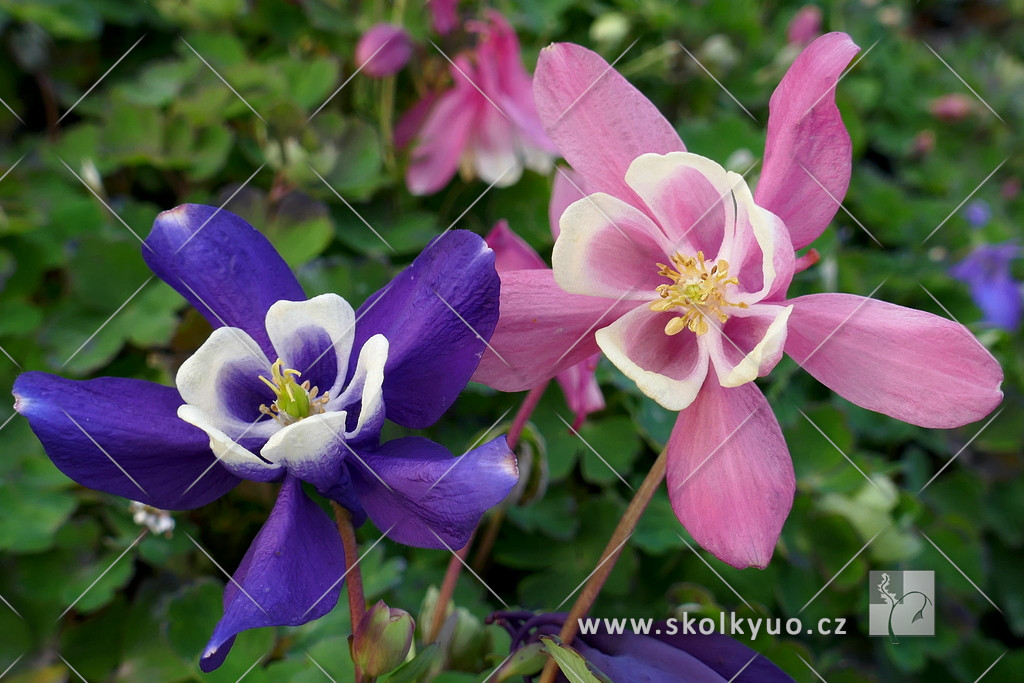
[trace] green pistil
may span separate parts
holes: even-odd
[[[289,424],[317,413],[323,412],[323,406],[329,397],[325,395],[317,399],[318,390],[314,386],[311,390],[309,380],[299,384],[294,379],[302,375],[299,371],[292,369],[284,369],[282,360],[278,359],[271,367],[272,378],[258,377],[275,393],[275,400],[269,408],[261,406],[261,412],[272,416],[285,424]]]

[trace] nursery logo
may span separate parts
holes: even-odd
[[[869,578],[869,636],[888,636],[893,644],[899,644],[898,636],[934,636],[935,616],[934,587],[934,571],[871,571]]]

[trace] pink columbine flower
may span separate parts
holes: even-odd
[[[533,99],[531,79],[522,65],[518,41],[511,25],[498,12],[490,11],[487,21],[471,22],[468,27],[481,36],[475,49],[454,57],[451,72],[455,86],[439,96],[428,95],[427,102],[416,105],[398,125],[403,132],[410,127],[410,119],[422,121],[406,174],[406,185],[413,194],[422,195],[434,193],[444,187],[460,169],[464,178],[478,177],[485,182],[501,186],[515,184],[525,167],[544,173],[551,169],[554,146],[545,133],[537,114]]]
[[[796,268],[793,251],[811,244],[831,221],[849,184],[852,148],[833,96],[839,76],[858,50],[846,34],[832,33],[818,38],[797,58],[772,96],[762,173],[754,193],[743,178],[702,157],[688,153],[675,131],[653,105],[595,53],[573,44],[556,44],[540,54],[535,87],[538,110],[551,138],[579,176],[578,187],[588,195],[565,210],[553,255],[553,270],[524,270],[501,273],[501,314],[491,345],[503,360],[488,352],[473,379],[507,391],[524,390],[600,350],[644,391],[667,408],[681,411],[668,443],[667,480],[670,500],[678,518],[701,545],[732,566],[767,566],[793,499],[796,477],[778,422],[753,379],[770,371],[785,351],[822,383],[855,404],[924,427],[952,428],[983,418],[1000,403],[1002,372],[997,362],[964,327],[948,319],[869,298],[831,292],[786,299],[786,291]]]
[[[787,41],[791,44],[803,47],[810,43],[821,34],[822,22],[822,12],[819,7],[812,5],[805,5],[799,9],[787,26]]]
[[[589,414],[605,409],[605,401],[599,385],[595,377],[595,373],[601,354],[597,353],[560,372],[554,377],[562,390],[568,406],[575,416],[573,429],[578,429]],[[500,220],[485,237],[486,244],[495,252],[495,267],[498,273],[517,270],[538,269],[547,269],[547,265],[537,252],[508,226],[507,220]],[[557,211],[556,221],[551,223],[553,235],[558,236],[557,218],[562,212],[552,204],[552,211]]]
[[[389,24],[377,24],[365,32],[357,43],[355,55],[356,62],[364,74],[374,77],[381,78],[395,74],[403,68],[411,57],[413,48],[411,38],[402,27]]]

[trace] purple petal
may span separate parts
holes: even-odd
[[[264,327],[265,316],[272,303],[281,300],[300,301],[306,298],[298,282],[285,262],[266,238],[241,218],[225,210],[201,205],[186,204],[159,214],[143,249],[143,257],[154,273],[177,291],[205,317],[213,327],[230,326],[245,330],[272,359],[274,352]]]
[[[494,267],[494,255],[481,237],[469,232],[457,230],[446,233],[429,244],[423,252],[388,285],[367,299],[357,312],[355,348],[359,348],[374,334],[383,334],[391,343],[384,375],[383,393],[388,419],[410,428],[419,429],[433,424],[455,400],[477,367],[496,324],[498,316],[499,279]],[[356,362],[354,356],[350,361],[350,375]]]
[[[200,667],[205,673],[214,670],[223,662],[237,634],[251,628],[282,625],[300,625],[325,615],[335,606],[340,594],[345,565],[342,543],[333,523],[324,511],[306,496],[298,479],[288,476],[285,480],[270,516],[252,543],[224,593],[224,615],[217,625],[200,661]]]
[[[202,506],[224,494],[238,483],[238,479],[216,463],[206,433],[177,418],[176,411],[184,402],[174,388],[134,379],[102,378],[82,381],[70,380],[40,372],[27,372],[18,377],[14,385],[15,409],[26,417],[54,464],[69,477],[84,486],[143,502],[160,509],[189,509]]]
[[[754,682],[761,683],[792,683],[793,679],[766,657],[736,640],[721,633],[702,634],[676,633],[670,635],[667,625],[663,621],[652,637],[677,649],[689,653],[722,676],[738,683]]]
[[[612,636],[585,636],[574,642],[573,647],[590,662],[613,681],[629,681],[633,683],[658,683],[669,680],[691,683],[724,683],[725,679],[702,662],[699,658],[649,637],[629,633]]]
[[[459,549],[465,545],[483,513],[501,501],[518,481],[518,471],[515,457],[502,436],[474,449],[456,459],[442,446],[421,437],[408,437],[388,442],[373,452],[361,452],[358,461],[353,456],[350,470],[362,504],[377,527],[386,531],[392,540],[414,547]]]

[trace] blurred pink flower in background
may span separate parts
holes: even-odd
[[[787,26],[787,42],[803,47],[809,44],[821,34],[823,16],[820,8],[813,5],[805,5],[799,9]]]
[[[533,101],[532,80],[522,65],[518,40],[511,25],[498,12],[490,11],[486,21],[467,22],[467,28],[480,35],[478,46],[455,57],[450,71],[455,85],[445,93],[428,95],[405,115],[396,128],[396,143],[401,145],[412,137],[412,130],[417,130],[410,163],[406,173],[406,184],[412,194],[423,195],[438,192],[459,170],[465,179],[477,177],[489,184],[508,187],[520,178],[524,167],[543,173],[551,169],[554,149],[541,124]]]
[[[431,25],[434,31],[441,35],[445,35],[451,32],[458,24],[458,18],[456,8],[459,0],[428,0],[427,4],[431,15]]]
[[[404,67],[412,55],[413,45],[408,33],[401,27],[389,24],[377,24],[365,32],[357,43],[355,55],[356,62],[364,73],[370,76],[379,78],[393,75]]]
[[[967,95],[960,93],[952,93],[933,98],[929,104],[929,110],[933,117],[941,121],[948,122],[960,121],[968,117],[973,109],[973,101]]]
[[[599,385],[595,377],[595,371],[601,357],[601,353],[597,353],[558,373],[555,377],[562,391],[568,406],[575,416],[572,428],[577,430],[589,414],[605,409],[605,401]],[[509,227],[507,221],[501,219],[485,237],[487,245],[495,252],[495,267],[500,276],[502,272],[533,269],[547,269],[547,265],[537,252]],[[557,221],[551,224],[553,235],[558,236]]]

